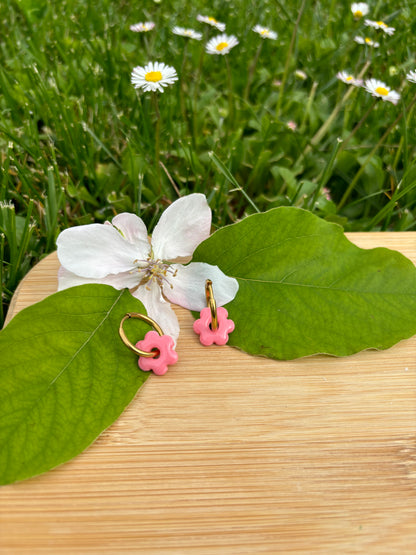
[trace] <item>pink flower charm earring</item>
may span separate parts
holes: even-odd
[[[208,346],[214,343],[218,345],[225,345],[228,341],[228,336],[235,328],[235,324],[231,319],[227,319],[228,313],[226,309],[222,307],[217,308],[213,293],[212,284],[211,280],[206,280],[205,291],[208,306],[200,311],[200,318],[194,321],[193,326],[194,331],[200,335],[200,341],[203,346]]]
[[[119,330],[119,334],[124,344],[133,352],[139,356],[138,365],[143,371],[148,371],[152,370],[156,375],[162,375],[166,373],[168,369],[168,365],[176,363],[178,359],[178,355],[174,349],[174,341],[172,337],[168,335],[164,335],[162,330],[158,324],[149,317],[138,313],[127,313],[120,322]],[[129,341],[124,331],[123,326],[124,322],[131,318],[139,318],[152,326],[154,330],[147,332],[144,339],[139,341],[134,345]]]

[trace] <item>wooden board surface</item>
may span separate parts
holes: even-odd
[[[412,554],[416,552],[416,336],[384,352],[369,351],[341,359],[319,356],[288,362],[255,358],[228,347],[202,347],[192,331],[192,317],[185,309],[177,309],[182,331],[178,344],[179,361],[164,377],[151,376],[124,414],[83,454],[50,472],[27,481],[0,488],[0,554],[198,554],[329,553]],[[53,254],[36,266],[22,282],[13,300],[9,316],[56,291],[57,258]],[[397,249],[416,262],[416,233],[352,233],[349,238],[363,248],[382,246]]]

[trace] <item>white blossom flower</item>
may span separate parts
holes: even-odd
[[[155,27],[155,23],[151,21],[147,22],[141,22],[130,26],[130,30],[136,32],[147,32],[151,30]]]
[[[361,3],[352,3],[351,8],[353,15],[356,19],[358,19],[368,14],[369,10],[368,4],[360,2]]]
[[[220,31],[222,32],[224,31],[226,26],[225,24],[218,21],[214,18],[213,17],[203,16],[198,14],[196,19],[200,22],[206,23],[214,27]]]
[[[206,52],[210,54],[219,54],[224,55],[228,53],[231,49],[239,43],[238,39],[233,35],[229,36],[225,34],[222,34],[209,40],[206,46]]]
[[[267,39],[276,40],[277,38],[277,33],[265,27],[263,27],[259,25],[255,25],[252,29],[253,31],[257,33],[264,39],[269,38]]]
[[[216,304],[221,306],[231,301],[238,292],[238,281],[226,276],[218,267],[203,263],[182,264],[190,260],[196,247],[210,235],[211,213],[205,195],[196,193],[181,198],[172,203],[162,214],[154,230],[150,244],[145,223],[135,214],[123,213],[114,217],[111,223],[84,225],[67,229],[60,233],[57,240],[57,251],[61,266],[59,273],[59,290],[87,283],[100,283],[110,285],[119,290],[126,288],[143,303],[149,316],[159,324],[165,334],[171,335],[176,342],[179,332],[179,325],[175,314],[170,306],[169,301],[191,310],[199,311],[206,306],[205,287],[206,278],[214,284]]]
[[[353,39],[359,44],[363,44],[377,48],[381,45],[380,44],[367,37],[363,38],[359,36],[357,36]]]
[[[395,91],[390,89],[385,83],[376,79],[369,79],[365,81],[364,88],[373,96],[383,99],[384,101],[388,101],[396,105],[400,99],[400,94]]]
[[[174,83],[178,79],[175,68],[158,62],[150,62],[142,68],[142,66],[138,66],[133,69],[131,77],[131,82],[135,88],[142,88],[145,92],[152,91],[156,91],[163,92],[163,88]]]
[[[406,75],[407,80],[411,82],[416,83],[416,70],[410,70]]]
[[[385,23],[382,21],[375,21],[367,19],[364,22],[365,25],[374,28],[378,30],[382,30],[385,33],[392,36],[395,31],[395,28],[391,27],[390,27]]]
[[[341,71],[337,73],[336,77],[340,80],[347,84],[353,85],[356,86],[362,86],[362,80],[358,79],[357,79],[352,75],[345,71]]]
[[[172,32],[177,35],[187,37],[198,40],[202,40],[202,33],[196,32],[195,30],[191,29],[187,29],[182,27],[176,26],[172,27]]]

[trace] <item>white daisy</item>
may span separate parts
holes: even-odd
[[[136,24],[130,26],[130,30],[136,32],[147,32],[151,30],[155,27],[155,23],[150,21],[148,22],[140,22]]]
[[[239,43],[236,37],[232,35],[229,36],[225,34],[221,34],[213,38],[207,43],[206,48],[206,52],[210,54],[219,54],[224,55],[228,53],[231,49]]]
[[[202,40],[202,33],[197,32],[192,29],[187,29],[182,27],[176,26],[172,27],[172,32],[177,35],[187,37],[198,40]]]
[[[407,80],[411,82],[416,83],[416,70],[411,70],[406,75]]]
[[[143,67],[138,66],[133,69],[131,76],[131,82],[135,88],[142,88],[145,92],[152,91],[156,91],[163,92],[163,88],[174,83],[178,79],[176,71],[173,67],[165,65],[164,63],[154,62],[150,62]]]
[[[382,21],[374,21],[367,19],[364,21],[364,25],[372,27],[378,30],[382,30],[385,33],[392,36],[396,28],[390,27],[385,23]]]
[[[196,19],[201,22],[206,23],[214,27],[220,31],[223,32],[225,29],[225,24],[218,21],[214,18],[213,17],[203,16],[198,14]]]
[[[255,25],[252,29],[253,31],[257,33],[264,39],[268,38],[272,40],[276,40],[277,38],[277,33],[265,27],[263,27],[259,25]]]
[[[358,19],[368,14],[369,10],[368,4],[360,2],[361,3],[352,3],[351,8],[353,15],[356,19]]]
[[[388,101],[396,105],[400,99],[400,94],[395,91],[391,90],[385,83],[376,79],[369,79],[365,81],[364,88],[373,96],[383,99],[384,101]]]
[[[294,73],[296,77],[302,80],[306,80],[307,79],[307,75],[303,70],[297,69]]]
[[[353,85],[356,86],[361,86],[362,84],[362,80],[358,79],[357,79],[352,75],[345,71],[341,71],[337,73],[336,77],[340,80],[347,84]]]
[[[381,45],[380,44],[367,37],[363,38],[359,36],[357,36],[353,39],[359,44],[364,44],[368,46],[373,46],[371,47],[377,48]]]

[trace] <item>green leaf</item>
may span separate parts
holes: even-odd
[[[224,273],[237,279],[239,283],[239,291],[235,300],[226,307],[235,323],[235,331],[231,334],[229,343],[249,353],[281,359],[290,359],[320,353],[343,356],[368,348],[385,349],[399,341],[416,333],[416,267],[400,253],[384,248],[366,250],[358,248],[347,239],[338,225],[326,222],[306,211],[291,207],[280,207],[261,214],[252,215],[237,223],[220,229],[200,245],[194,255],[193,260],[218,265]]]
[[[57,293],[17,314],[0,335],[0,484],[6,484],[42,473],[70,459],[85,449],[121,414],[149,375],[138,368],[136,356],[128,350],[119,338],[118,329],[121,319],[127,311],[144,312],[143,305],[126,290],[118,291],[106,285],[83,285]],[[126,333],[140,340],[150,328],[136,319],[130,329],[126,327]]]

